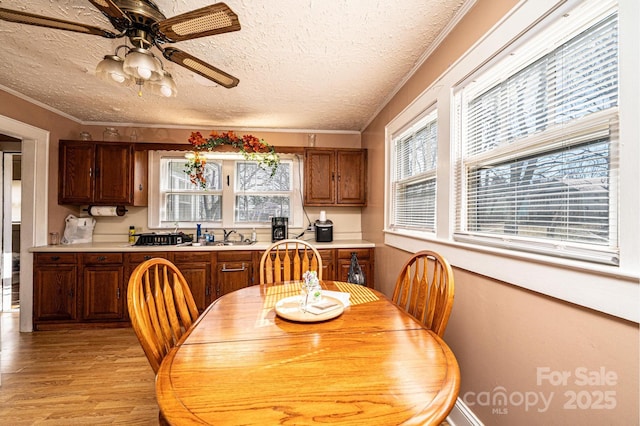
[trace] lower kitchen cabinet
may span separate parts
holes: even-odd
[[[217,256],[215,288],[215,299],[235,290],[249,286],[254,284],[254,256],[252,251],[218,251]]]
[[[86,321],[121,321],[125,319],[126,301],[126,287],[124,283],[123,253],[87,253],[82,255],[82,311],[81,320]]]
[[[189,251],[182,252],[169,252],[169,260],[173,262],[186,279],[199,312],[203,312],[215,297],[211,297],[212,291],[212,257],[215,256],[214,252],[208,251],[197,252]]]
[[[34,292],[33,299],[34,303],[33,310],[35,328],[44,323],[75,322],[77,318],[76,302],[77,292],[77,257],[75,253],[36,253],[34,257]]]
[[[167,258],[168,254],[167,252],[129,252],[124,254],[124,289],[125,319],[129,321],[128,304],[128,298],[127,294],[128,290],[128,282],[135,268],[141,263],[152,258]]]
[[[374,261],[375,257],[374,253],[374,249],[361,248],[359,249],[336,249],[337,263],[337,267],[336,280],[345,282],[347,281],[351,262],[351,254],[355,252],[360,266],[365,277],[365,282],[367,287],[374,288]]]
[[[33,317],[35,330],[72,327],[124,326],[129,324],[127,301],[127,285],[133,270],[143,261],[156,257],[166,258],[174,263],[182,273],[189,285],[199,311],[204,311],[215,299],[233,291],[259,283],[258,274],[262,250],[214,250],[192,251],[169,250],[162,252],[155,251],[115,252],[94,253],[88,252],[34,253],[34,278]],[[318,249],[323,263],[323,280],[347,281],[352,251],[356,252],[359,263],[365,275],[367,286],[374,288],[374,248],[341,249]]]
[[[323,280],[335,280],[335,250],[331,249],[319,249],[318,251],[322,260],[322,276]]]

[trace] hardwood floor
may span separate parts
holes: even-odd
[[[18,333],[18,313],[1,313],[2,326],[2,380],[0,388],[0,425],[97,425],[101,424],[158,425],[158,410],[155,397],[153,372],[132,329],[128,328],[99,330],[55,331],[46,331],[30,333]]]
[[[18,312],[12,313],[0,313],[2,333],[2,382],[0,388],[0,425],[20,426],[25,425],[158,425],[158,410],[155,398],[154,375],[132,328],[62,331],[44,331],[29,333],[18,333]],[[449,426],[446,421],[439,426]]]

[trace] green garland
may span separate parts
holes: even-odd
[[[271,170],[270,176],[274,176],[280,163],[280,159],[274,148],[262,140],[252,135],[245,135],[241,137],[236,136],[233,132],[225,132],[220,134],[213,131],[206,140],[200,132],[192,132],[188,142],[194,147],[194,158],[190,159],[187,163],[184,170],[189,176],[191,182],[197,185],[202,189],[206,188],[206,179],[204,176],[204,168],[206,164],[206,159],[200,153],[203,151],[211,151],[215,148],[221,145],[229,145],[239,150],[239,151],[247,161],[256,161],[260,167]]]

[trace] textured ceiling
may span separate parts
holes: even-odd
[[[138,98],[135,87],[119,88],[100,81],[95,75],[95,67],[104,55],[112,53],[124,41],[0,21],[0,85],[58,110],[86,124],[115,123],[160,126],[188,126],[207,127],[360,131],[406,78],[450,21],[465,4],[464,0],[228,0],[226,4],[238,15],[242,27],[240,31],[175,43],[177,47],[239,78],[240,84],[234,88],[213,87],[210,82],[175,64],[163,60],[165,68],[172,74],[178,87],[178,97],[166,99],[147,93]],[[56,18],[80,22],[113,30],[108,20],[86,0],[0,0],[0,7],[20,10]],[[167,18],[214,3],[192,0],[155,0]]]

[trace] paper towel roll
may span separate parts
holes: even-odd
[[[127,210],[123,206],[89,206],[88,213],[92,216],[123,216]]]
[[[324,222],[326,222],[326,211],[320,211],[320,214],[319,221]]]

